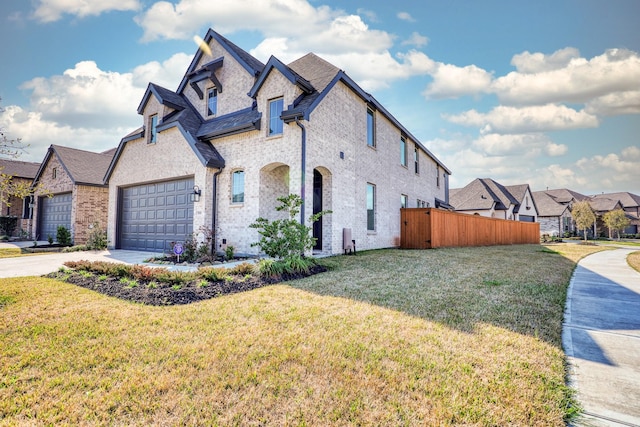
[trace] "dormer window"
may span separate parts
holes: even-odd
[[[215,116],[217,113],[217,103],[218,89],[215,87],[208,89],[207,94],[207,115],[210,116]]]
[[[150,116],[149,121],[149,136],[148,143],[156,143],[157,141],[157,132],[158,118],[157,114]]]
[[[283,98],[277,98],[269,101],[269,125],[268,136],[282,135],[283,131],[283,122],[281,118],[282,113],[283,109]]]

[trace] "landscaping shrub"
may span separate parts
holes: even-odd
[[[223,268],[214,268],[208,267],[206,268],[202,268],[198,270],[200,276],[210,282],[218,282],[223,280],[228,274],[227,270]]]
[[[58,226],[57,231],[56,240],[60,245],[67,246],[71,246],[72,242],[71,241],[71,235],[69,231],[66,227],[62,226]]]
[[[235,275],[244,276],[248,274],[254,274],[255,270],[254,265],[246,262],[237,265],[228,270],[229,274]]]
[[[312,250],[316,240],[311,234],[312,227],[300,223],[297,218],[301,208],[302,200],[300,196],[291,193],[290,195],[278,198],[280,205],[276,207],[276,211],[285,211],[289,214],[287,219],[283,219],[271,221],[262,217],[256,218],[258,219],[248,227],[257,229],[261,237],[259,241],[251,244],[251,246],[258,246],[266,254],[271,257],[278,259],[290,259],[301,255],[308,251]],[[325,210],[313,215],[309,218],[309,222],[313,224],[323,216],[332,211]]]
[[[17,226],[18,218],[14,216],[0,216],[0,235],[12,236]]]
[[[93,224],[93,231],[89,234],[87,242],[86,247],[91,250],[105,250],[108,245],[107,233],[105,229],[101,228],[97,222]]]

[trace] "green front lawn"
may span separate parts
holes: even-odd
[[[576,260],[603,247],[570,245],[525,245],[416,251],[382,250],[323,260],[333,270],[312,277],[182,306],[154,307],[126,302],[55,280],[36,278],[0,279],[0,425],[33,424],[144,425],[564,425],[564,419],[573,412],[571,393],[564,385],[565,367],[560,342],[561,324],[567,285]]]

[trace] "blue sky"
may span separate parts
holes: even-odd
[[[567,188],[586,194],[620,191],[640,192],[640,0],[499,1],[425,1],[227,0],[3,0],[0,4],[0,93],[1,101],[0,125],[10,137],[19,137],[31,147],[20,159],[41,162],[50,143],[100,151],[116,146],[122,137],[142,124],[135,110],[149,81],[175,90],[196,50],[194,36],[202,36],[212,27],[265,63],[271,54],[288,63],[311,51],[344,70],[379,101],[452,170],[451,187],[461,187],[477,177],[490,177],[504,184],[530,183],[532,189]]]

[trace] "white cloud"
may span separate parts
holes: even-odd
[[[437,63],[435,70],[432,74],[433,80],[427,87],[423,94],[426,98],[456,98],[466,95],[471,95],[485,92],[489,89],[492,78],[492,74],[474,65],[460,67],[450,64]]]
[[[33,17],[37,20],[43,22],[51,22],[59,20],[63,14],[75,15],[81,18],[88,16],[96,15],[113,10],[119,11],[136,10],[140,8],[139,0],[39,0],[33,13]]]
[[[617,92],[608,94],[594,99],[586,103],[585,111],[591,114],[606,116],[610,116],[628,114],[640,114],[640,90],[635,91]]]
[[[563,105],[549,104],[542,106],[535,106],[518,108],[506,106],[497,106],[488,113],[480,113],[475,110],[470,110],[461,114],[443,116],[450,122],[466,126],[472,126],[480,128],[482,133],[492,133],[511,134],[550,131],[597,127],[599,123],[598,118],[583,111],[577,111]]]
[[[362,8],[358,8],[357,10],[357,14],[365,17],[369,21],[375,23],[379,22],[378,16],[377,15],[374,11]]]
[[[402,45],[410,45],[418,47],[423,47],[427,45],[429,41],[430,40],[426,37],[421,35],[417,32],[413,32],[410,37],[402,42]]]
[[[563,152],[567,151],[566,147],[556,144],[542,135],[533,136],[513,135],[509,136],[487,135],[474,140],[461,136],[450,138],[438,138],[424,143],[453,171],[450,181],[450,188],[460,188],[477,178],[489,177],[505,185],[528,183],[533,191],[558,188],[569,188],[584,194],[593,194],[603,191],[626,191],[637,192],[637,184],[640,180],[640,148],[635,146],[626,147],[619,153],[612,153],[583,158],[577,161],[571,160],[567,157],[565,163],[555,162],[548,165],[547,156],[556,149]],[[525,147],[527,143],[535,145],[538,149]]]
[[[503,104],[520,105],[544,104],[560,102],[582,103],[617,92],[640,91],[640,56],[635,52],[623,49],[609,49],[603,54],[589,60],[572,56],[575,52],[563,53],[553,61],[549,58],[542,58],[536,62],[531,59],[537,54],[528,54],[524,57],[513,58],[518,67],[526,69],[527,73],[513,72],[498,78],[492,83],[492,90]],[[532,70],[540,71],[532,74]]]
[[[172,90],[176,88],[184,75],[193,57],[185,53],[178,53],[163,62],[154,61],[135,67],[133,71],[133,84],[137,87],[141,87],[146,88],[147,84],[151,82]]]
[[[230,33],[241,30],[259,30],[268,37],[280,36],[297,37],[314,34],[325,29],[327,22],[331,22],[335,17],[346,16],[343,12],[333,10],[326,6],[312,7],[307,0],[219,0],[215,1],[181,0],[175,4],[165,1],[158,1],[136,18],[136,22],[144,29],[143,41],[159,39],[187,39],[192,37],[193,33],[206,26],[211,26],[221,33]]]
[[[162,62],[152,62],[140,65],[128,74],[101,70],[95,62],[91,61],[80,62],[60,75],[36,78],[24,83],[20,88],[31,92],[29,109],[16,106],[7,106],[5,112],[0,115],[0,127],[4,128],[8,134],[22,139],[24,143],[30,144],[31,160],[40,160],[49,145],[54,144],[71,146],[97,151],[107,149],[117,145],[123,136],[141,125],[141,119],[136,110],[147,86],[150,81],[173,88],[178,84],[192,58],[185,54],[177,54]]]
[[[42,113],[26,111],[17,106],[8,106],[0,116],[0,126],[4,128],[8,134],[14,137],[20,137],[24,143],[29,145],[25,153],[21,155],[20,160],[41,162],[47,149],[52,144],[60,145],[97,152],[103,151],[117,146],[121,138],[133,129],[120,127],[100,128],[88,126],[73,126],[45,119]]]
[[[398,12],[397,14],[397,18],[408,22],[416,22],[416,20],[407,12]]]
[[[315,7],[306,0],[219,0],[214,3],[195,0],[182,0],[175,4],[164,1],[157,2],[137,17],[136,21],[144,30],[143,40],[148,41],[158,39],[189,38],[202,27],[211,27],[223,34],[239,31],[255,31],[264,35],[264,39],[253,49],[246,50],[265,63],[272,54],[287,64],[311,51],[344,70],[366,90],[388,87],[393,80],[429,73],[433,68],[434,62],[423,53],[412,50],[398,53],[394,56],[390,52],[396,36],[390,33],[370,28],[360,15],[354,15],[324,6]],[[409,42],[422,47],[429,40],[415,32]],[[294,21],[305,25],[292,25]],[[362,14],[371,17],[365,10]]]
[[[566,145],[557,144],[551,141],[545,134],[538,133],[532,134],[519,134],[511,135],[489,134],[481,136],[473,142],[473,147],[480,151],[493,156],[498,155],[513,155],[531,157],[538,157],[542,155],[553,157],[564,155],[569,150]]]
[[[577,49],[570,47],[559,50],[550,55],[546,55],[542,53],[531,53],[527,51],[513,56],[511,64],[515,66],[518,72],[526,74],[533,73],[540,73],[563,68],[567,66],[572,60],[580,57],[580,53]]]

